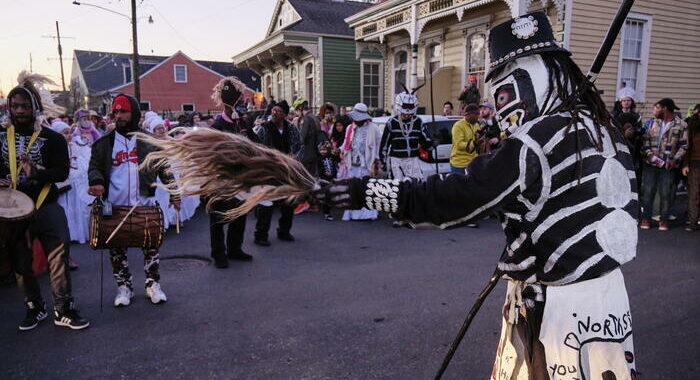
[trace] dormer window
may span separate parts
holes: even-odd
[[[174,66],[173,64],[174,70],[174,81],[177,83],[186,83],[188,82],[187,73],[187,65],[176,64]]]
[[[285,27],[294,21],[295,12],[292,6],[288,2],[284,2],[281,7],[280,10],[277,23],[277,30],[281,29]]]
[[[132,80],[132,72],[130,64],[123,64],[123,83],[130,83]]]

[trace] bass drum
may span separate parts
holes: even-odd
[[[103,203],[97,199],[93,204],[90,222],[90,237],[89,244],[94,249],[129,248],[158,249],[162,243],[165,231],[163,214],[160,206],[141,206],[135,207],[131,214],[128,214],[132,207],[126,206],[112,206],[112,215],[106,216],[102,213]],[[110,237],[117,227],[120,228],[109,241]]]

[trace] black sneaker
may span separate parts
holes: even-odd
[[[57,326],[62,326],[67,327],[74,330],[78,330],[86,328],[90,325],[89,321],[81,317],[78,313],[78,311],[71,306],[71,307],[66,308],[66,310],[62,312],[58,310],[54,310],[54,324]]]
[[[228,259],[233,260],[246,261],[250,261],[254,258],[252,256],[248,254],[241,250],[238,251],[234,253],[231,253],[227,254]]]
[[[285,233],[278,233],[277,236],[279,240],[291,242],[295,241],[295,239],[293,235],[291,233],[287,232]]]
[[[255,238],[254,243],[255,244],[260,246],[264,246],[266,247],[271,246],[271,243],[265,238]]]
[[[24,319],[19,326],[19,330],[24,331],[30,330],[36,327],[38,324],[40,322],[46,318],[48,314],[46,312],[44,303],[30,302],[26,302],[26,315]]]

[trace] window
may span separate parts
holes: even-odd
[[[296,66],[292,66],[290,72],[291,76],[292,94],[292,99],[296,100],[299,96],[299,91],[298,78]]]
[[[131,65],[129,64],[124,64],[123,67],[123,73],[124,83],[128,83],[132,81],[132,74]]]
[[[432,44],[426,49],[427,65],[431,74],[441,67],[442,61],[442,44]]]
[[[650,33],[651,25],[651,16],[631,13],[623,26],[622,31],[620,59],[618,71],[618,88],[627,87],[634,89],[636,92],[636,100],[642,103],[645,99],[645,94],[648,58],[649,54]]]
[[[278,101],[281,101],[284,97],[282,93],[283,89],[283,83],[282,74],[283,73],[279,72],[277,74],[277,95]]]
[[[394,90],[395,94],[402,92],[407,82],[407,57],[408,55],[406,51],[398,51],[394,56]]]
[[[183,103],[181,106],[181,110],[185,112],[191,112],[195,111],[195,105],[191,103]]]
[[[266,92],[268,99],[273,95],[272,92],[272,76],[270,75],[268,75],[265,80]]]
[[[306,64],[305,68],[306,78],[306,97],[309,103],[309,107],[313,107],[314,101],[314,67],[312,62]]]
[[[382,73],[381,61],[362,60],[361,67],[361,78],[362,82],[361,87],[361,96],[362,102],[371,108],[377,108],[379,107],[381,87],[380,81],[383,76]]]
[[[467,61],[466,86],[470,86],[471,84],[475,84],[483,97],[483,90],[485,74],[486,56],[486,35],[482,31],[471,35],[468,39]]]
[[[177,83],[185,83],[188,81],[187,74],[187,66],[185,65],[175,64],[174,67],[174,81]]]
[[[141,111],[148,111],[151,109],[151,105],[149,101],[141,101],[139,105]]]

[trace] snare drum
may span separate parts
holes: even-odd
[[[158,249],[162,243],[165,230],[162,209],[158,206],[136,206],[128,217],[126,216],[133,207],[127,206],[112,206],[112,215],[106,216],[102,214],[102,202],[96,199],[92,207],[90,223],[90,246],[94,249],[129,248]],[[124,222],[108,244],[106,241],[123,220]]]

